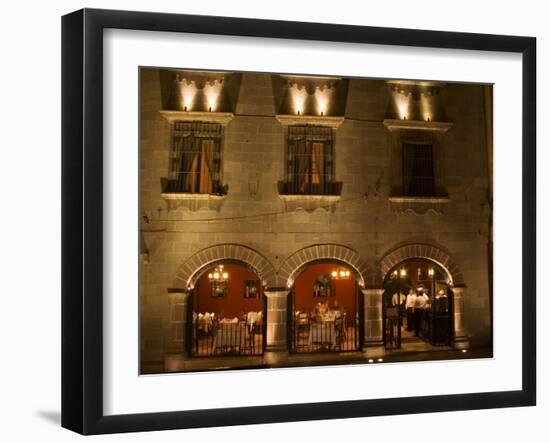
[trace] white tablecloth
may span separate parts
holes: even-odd
[[[310,326],[309,339],[309,344],[316,343],[329,343],[334,346],[336,337],[334,326],[334,321],[324,321],[318,323],[312,322]]]
[[[247,314],[247,319],[246,321],[250,328],[261,321],[262,320],[262,316],[261,312],[256,312],[252,311]]]
[[[216,350],[217,348],[232,347],[243,348],[245,345],[247,337],[248,336],[246,326],[244,323],[234,324],[224,324],[220,323],[220,326],[214,338],[212,345],[212,351]]]

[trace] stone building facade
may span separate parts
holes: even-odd
[[[185,352],[186,302],[201,271],[208,265],[229,259],[245,263],[254,269],[263,283],[267,300],[267,349],[284,350],[286,341],[286,296],[298,271],[311,262],[329,258],[349,265],[354,270],[364,298],[364,346],[379,345],[382,339],[382,283],[389,269],[408,258],[426,258],[441,266],[448,274],[454,293],[454,346],[490,346],[492,325],[490,288],[491,156],[490,87],[484,85],[287,76],[245,73],[207,73],[150,69],[140,70],[140,196],[141,224],[140,273],[141,341],[142,363],[162,361],[166,353]],[[177,194],[166,188],[177,122],[209,122],[221,126],[220,192]],[[342,186],[326,195],[294,195],[281,189],[286,176],[289,127],[306,125],[329,128],[332,133],[334,180]],[[402,189],[403,160],[402,143],[430,143],[433,147],[434,188],[429,196],[409,196]]]

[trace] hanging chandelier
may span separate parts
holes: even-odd
[[[331,278],[335,280],[344,280],[349,279],[351,274],[350,271],[344,268],[339,268],[341,269],[333,270],[331,273]]]
[[[224,266],[222,265],[218,265],[213,271],[208,274],[208,278],[211,283],[224,283],[228,281],[229,275],[225,270],[224,272]]]

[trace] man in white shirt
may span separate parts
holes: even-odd
[[[399,292],[396,293],[392,295],[392,306],[401,305],[403,305],[404,304],[406,300],[406,296],[403,294]],[[399,296],[399,303],[398,300],[398,294]]]
[[[416,296],[414,304],[415,309],[425,309],[429,301],[429,300],[428,296],[424,293],[422,292]]]
[[[421,327],[421,321],[423,313],[427,307],[429,300],[428,296],[425,293],[421,292],[415,297],[414,308],[414,323],[415,336],[419,336],[420,331]]]
[[[414,327],[414,314],[415,302],[417,295],[415,291],[411,288],[408,293],[406,297],[406,303],[405,303],[407,323],[406,328],[407,331],[412,331]]]

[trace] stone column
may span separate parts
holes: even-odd
[[[267,301],[267,323],[266,332],[267,330],[266,345],[267,351],[285,351],[287,344],[287,304],[288,290],[267,290],[264,291]]]
[[[364,338],[364,346],[379,346],[383,345],[383,322],[382,301],[383,289],[361,289],[364,296],[364,327],[365,331]]]
[[[466,333],[465,326],[464,299],[466,291],[466,287],[462,286],[453,288],[453,298],[454,320],[454,347],[460,349],[465,349],[469,347],[469,340]]]
[[[188,302],[191,293],[183,289],[174,289],[170,288],[168,291],[170,310],[169,319],[169,328],[167,332],[167,337],[165,349],[167,353],[181,353],[186,354],[187,350],[186,342],[187,338],[187,318]]]

